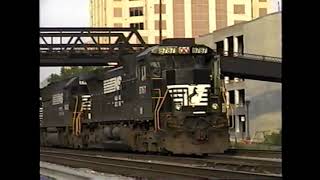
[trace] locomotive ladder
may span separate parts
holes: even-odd
[[[81,116],[83,112],[83,107],[80,102],[80,111],[77,111],[79,102],[79,98],[80,97],[76,96],[76,100],[75,107],[73,114],[72,123],[72,127],[73,135],[78,136],[80,135],[81,131]]]
[[[168,91],[168,90],[167,88],[163,96],[161,98],[161,89],[160,91],[160,95],[159,95],[157,103],[154,111],[155,127],[155,131],[157,131],[161,129],[160,124],[160,115],[159,117],[160,110],[164,102],[166,97],[167,97]]]
[[[161,100],[163,97],[161,97],[161,89],[153,89],[154,91],[158,91],[158,96],[156,97],[152,97],[152,99],[156,99],[156,103],[154,111],[154,131],[157,131],[158,127],[157,123],[157,119],[156,112]]]

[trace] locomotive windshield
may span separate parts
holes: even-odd
[[[189,56],[170,56],[166,58],[168,62],[169,61],[172,61],[173,67],[171,68],[178,68],[176,69],[182,68],[186,68],[190,67],[195,68],[202,68],[206,67],[208,63],[210,60],[210,58],[209,58],[204,55],[195,55],[197,56],[191,55],[187,55]]]
[[[200,47],[187,47],[167,46],[159,46],[158,48],[154,48],[152,51],[152,56],[151,60],[152,62],[150,64],[151,68],[158,72],[160,67],[159,66],[163,67],[165,69],[176,69],[192,67],[193,68],[202,68],[207,67],[209,62],[212,57],[209,49],[206,47],[198,46]]]
[[[150,58],[150,72],[152,77],[161,77],[161,74],[163,70],[179,69],[183,69],[194,68],[192,69],[208,68],[208,64],[210,61],[211,56],[203,55],[188,55],[184,56],[170,55],[165,55],[163,56],[152,56],[152,58]]]

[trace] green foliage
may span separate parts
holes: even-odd
[[[51,74],[49,78],[48,77],[48,82],[50,83],[58,81],[69,78],[75,76],[85,73],[93,72],[94,71],[103,69],[103,67],[99,67],[89,66],[82,67],[76,66],[77,67],[65,68],[63,66],[60,70],[60,75],[56,74]]]
[[[276,133],[274,132],[270,135],[266,135],[265,138],[264,143],[267,144],[277,145],[281,145],[282,140],[281,129],[279,133]]]
[[[49,83],[57,81],[60,79],[60,76],[57,74],[54,73],[50,75],[48,81]]]

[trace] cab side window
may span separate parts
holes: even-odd
[[[145,81],[146,79],[146,66],[145,65],[141,65],[140,68],[140,79],[141,81]]]
[[[150,64],[150,68],[151,76],[154,77],[161,77],[161,71],[160,62],[151,62]]]

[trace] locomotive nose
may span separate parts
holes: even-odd
[[[178,112],[189,112],[195,114],[205,114],[207,110],[209,93],[211,85],[210,84],[210,69],[179,69],[171,70],[166,72],[167,83],[167,87],[170,95],[173,102],[173,108]]]

